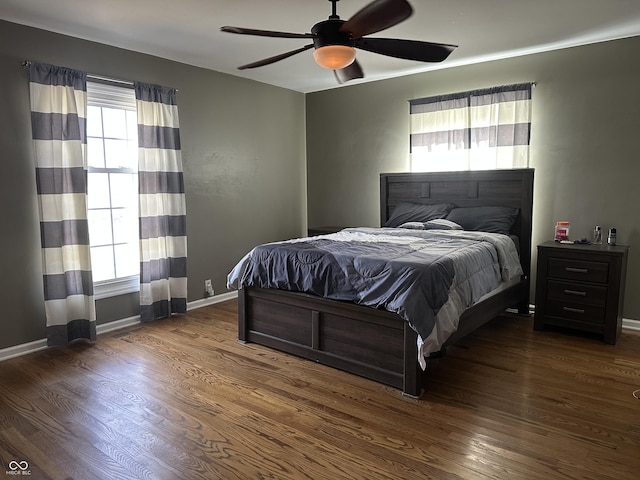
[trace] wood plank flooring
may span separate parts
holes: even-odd
[[[191,311],[187,315],[101,335],[95,344],[77,343],[68,348],[50,349],[0,363],[0,478],[67,479],[85,480],[100,479],[470,479],[561,479],[620,480],[640,478],[640,402],[631,394],[640,387],[640,334],[624,331],[615,347],[584,335],[553,331],[533,332],[533,318],[502,315],[448,351],[447,355],[429,366],[427,391],[420,401],[403,396],[395,389],[265,348],[236,342],[236,302],[230,301]]]

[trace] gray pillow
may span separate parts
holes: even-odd
[[[519,212],[517,208],[494,206],[483,206],[479,207],[465,207],[455,208],[447,215],[446,219],[454,222],[462,226],[464,230],[471,231],[479,231],[495,233],[508,234],[516,220]]]
[[[454,206],[451,204],[419,204],[407,202],[403,202],[396,206],[387,222],[382,226],[387,227],[396,227],[408,222],[426,222],[430,220],[441,218],[445,218]]]

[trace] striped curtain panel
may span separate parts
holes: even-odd
[[[65,345],[76,339],[96,340],[96,319],[92,277],[87,216],[86,113],[86,74],[69,69],[34,62],[29,66],[32,132],[35,154],[36,181],[40,219],[47,338],[48,346]]]
[[[437,171],[503,169],[528,167],[531,117],[531,93],[533,84],[527,83],[419,99],[410,101],[410,154],[412,171]]]
[[[135,88],[138,122],[139,160],[139,202],[141,259],[140,270],[140,289],[141,321],[146,322],[186,312],[187,296],[187,278],[186,271],[187,259],[186,206],[180,142],[178,113],[175,89],[135,82]]]

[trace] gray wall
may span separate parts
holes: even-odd
[[[29,110],[28,74],[20,65],[25,60],[34,60],[78,69],[105,76],[177,87],[182,140],[187,210],[189,301],[204,297],[204,279],[211,278],[216,293],[226,292],[226,275],[246,251],[258,243],[299,236],[306,231],[305,98],[303,94],[158,58],[0,21],[0,207],[3,225],[0,241],[0,303],[3,307],[0,319],[0,349],[44,338],[45,330],[39,232]],[[97,301],[98,324],[138,314],[136,294]]]
[[[381,172],[408,171],[408,99],[511,83],[535,81],[531,164],[536,170],[533,244],[552,238],[555,220],[571,220],[573,238],[589,235],[593,224],[618,227],[619,243],[631,245],[624,316],[640,320],[640,299],[631,294],[640,288],[640,231],[636,211],[640,202],[639,171],[634,140],[640,117],[640,55],[640,37],[329,90],[306,95],[166,60],[0,21],[0,207],[2,214],[0,298],[4,310],[0,320],[0,349],[44,338],[45,334],[39,243],[39,230],[31,142],[27,72],[19,66],[26,59],[61,65],[111,77],[150,82],[178,88],[188,220],[189,301],[203,297],[203,279],[212,278],[216,293],[225,292],[225,275],[245,252],[258,243],[302,235],[308,225],[379,225],[378,177]],[[137,295],[129,295],[97,302],[98,324],[137,314]]]
[[[552,238],[556,220],[570,220],[572,238],[590,237],[594,224],[618,228],[618,243],[631,245],[624,312],[626,318],[640,320],[640,298],[634,293],[640,290],[640,224],[638,216],[640,201],[640,166],[637,143],[640,118],[640,37],[432,72],[315,93],[307,95],[307,135],[308,221],[310,226],[333,225],[379,225],[379,173],[409,171],[408,146],[409,120],[407,99],[528,81],[538,82],[533,93],[531,166],[536,169],[535,177],[533,241],[534,245]]]

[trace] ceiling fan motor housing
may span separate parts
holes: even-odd
[[[341,45],[353,47],[354,43],[349,32],[340,31],[340,27],[346,22],[340,19],[329,19],[315,24],[311,29],[311,33],[315,35],[313,42],[316,49],[324,46],[333,45]]]

